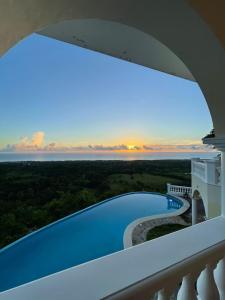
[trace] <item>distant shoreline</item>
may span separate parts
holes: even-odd
[[[100,162],[104,163],[111,162],[146,162],[150,161],[154,162],[159,161],[157,162],[179,161],[190,161],[190,159],[168,159],[164,158],[166,159],[155,159],[149,160],[145,159],[141,160],[122,160],[116,159],[118,160],[113,159],[109,160],[100,160],[102,159],[94,160],[48,160],[42,161],[34,160],[8,161],[0,161],[0,164],[26,164],[49,163],[53,163],[51,164],[58,163],[74,163],[78,162],[82,163],[93,162]]]
[[[113,160],[122,161],[150,160],[188,160],[199,157],[200,158],[206,159],[215,157],[219,152],[161,152],[127,153],[66,153],[6,153],[0,152],[0,162],[26,162],[35,161],[37,162],[48,161],[107,161]]]

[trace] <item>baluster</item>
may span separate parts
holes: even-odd
[[[218,262],[217,267],[214,271],[214,275],[215,281],[217,285],[218,291],[219,289],[220,299],[225,299],[225,257]]]
[[[177,299],[178,300],[197,300],[197,296],[195,288],[195,277],[193,274],[189,274],[185,276],[182,281],[182,284],[178,292]]]
[[[219,293],[215,282],[214,277],[213,271],[214,267],[213,265],[206,265],[205,269],[202,271],[197,281],[197,285],[198,297],[199,300],[219,300]]]
[[[168,290],[164,289],[163,289],[158,292],[158,296],[157,300],[170,300],[170,292]]]

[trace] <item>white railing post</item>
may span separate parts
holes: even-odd
[[[169,194],[170,193],[171,185],[170,183],[167,183],[167,193]]]
[[[219,300],[220,296],[214,279],[214,275],[213,270],[214,270],[214,266],[210,264],[207,264],[205,268],[201,273],[197,281],[197,285],[198,297],[199,300]]]
[[[196,278],[192,274],[188,274],[183,278],[181,287],[180,288],[177,296],[177,300],[197,300],[197,297],[195,287]]]
[[[214,272],[215,281],[217,285],[218,291],[219,289],[220,299],[225,299],[225,257],[218,262],[217,267]]]
[[[161,290],[158,292],[158,295],[157,300],[170,300],[170,293],[165,289]]]

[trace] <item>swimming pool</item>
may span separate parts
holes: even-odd
[[[112,253],[123,249],[123,235],[126,228],[130,223],[139,218],[149,216],[174,212],[182,206],[183,203],[173,197],[154,193],[139,192],[122,195],[109,199],[67,217],[49,225],[31,234],[0,250],[0,291],[5,290],[42,277],[65,269]]]

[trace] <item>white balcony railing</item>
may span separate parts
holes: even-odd
[[[155,299],[162,300],[169,299],[170,295],[174,295],[172,299],[186,300],[199,299],[210,300],[225,299],[225,217],[218,217],[174,233],[162,237],[89,262],[32,282],[5,292],[0,294],[0,300],[9,300],[13,299],[34,300],[46,299],[51,300],[72,300],[76,299],[83,300],[107,299],[114,300],[132,300],[136,299],[140,300]]]
[[[174,185],[172,185],[168,183],[167,186],[167,194],[172,195],[178,196],[182,196],[187,195],[191,197],[192,193],[192,188],[190,187]]]
[[[220,177],[221,171],[220,160],[218,159],[204,159],[194,158],[196,159],[192,159],[192,175],[194,175],[201,179],[204,182],[210,184],[216,185],[220,185]]]

